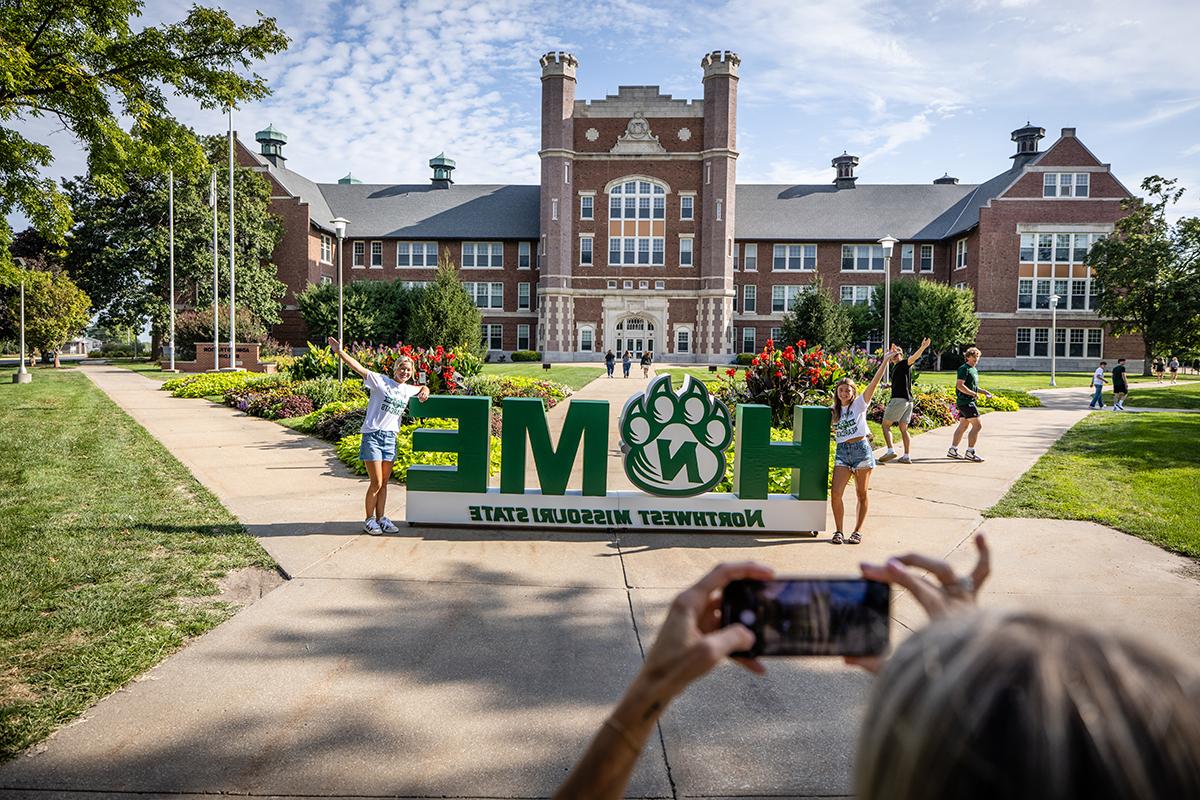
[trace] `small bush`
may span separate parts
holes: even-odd
[[[162,389],[171,392],[174,397],[196,398],[214,395],[221,395],[232,389],[242,387],[255,380],[261,380],[263,376],[250,372],[224,372],[220,373],[203,373],[170,379],[163,383]]]
[[[285,397],[271,409],[271,418],[278,419],[288,419],[306,416],[314,412],[314,405],[311,399],[305,395],[293,394]]]
[[[990,408],[997,411],[1010,412],[1018,411],[1020,407],[1016,401],[1010,398],[997,394],[990,397],[982,397],[978,398],[977,405],[982,408]]]
[[[417,464],[452,466],[457,465],[457,455],[452,453],[431,453],[427,452],[415,453],[412,449],[412,433],[419,428],[456,429],[458,424],[455,420],[430,418],[402,426],[397,438],[397,452],[393,470],[393,478],[401,483],[406,483],[409,466]],[[359,457],[359,449],[361,445],[361,434],[355,433],[342,437],[336,444],[337,457],[358,475],[366,475],[365,467]],[[494,475],[499,474],[500,464],[500,441],[492,436],[489,474]]]
[[[313,426],[312,430],[313,434],[328,441],[337,442],[347,436],[360,431],[365,419],[365,406],[351,408],[331,414],[318,420]]]
[[[755,357],[755,353],[740,353],[735,356],[734,364],[746,366],[750,365]]]
[[[309,341],[307,352],[295,358],[288,370],[289,375],[295,380],[301,381],[324,377],[337,377],[337,362],[328,347],[318,348]]]
[[[513,352],[511,358],[512,362],[536,362],[541,360],[541,352],[530,350],[519,350]]]
[[[310,400],[314,410],[319,409],[339,399],[339,386],[336,380],[330,377],[322,377],[299,382],[295,384],[295,392],[306,397]]]
[[[994,394],[1012,401],[1022,408],[1026,408],[1041,407],[1042,403],[1038,397],[1030,393],[1016,390],[996,390]]]
[[[565,385],[551,381],[521,376],[499,376],[481,375],[466,381],[465,390],[467,394],[491,397],[494,407],[501,407],[505,397],[539,397],[547,409],[552,408],[572,394],[572,390]]]

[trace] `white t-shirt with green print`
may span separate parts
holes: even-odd
[[[364,385],[369,392],[369,399],[364,422],[360,430],[363,434],[373,431],[398,432],[402,415],[409,401],[420,392],[420,387],[410,384],[401,384],[381,373],[369,372],[364,379]]]

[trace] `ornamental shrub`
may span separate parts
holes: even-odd
[[[288,371],[291,378],[298,381],[307,380],[323,377],[337,377],[337,362],[329,348],[325,347],[318,348],[313,343],[307,342],[308,351],[295,358]]]
[[[990,408],[997,411],[1010,412],[1018,411],[1020,407],[1018,403],[1010,398],[997,394],[990,397],[982,397],[978,398],[977,405],[980,407]]]
[[[730,367],[725,373],[725,385],[717,395],[732,407],[737,403],[753,403],[765,405],[772,409],[773,424],[780,426],[790,426],[794,405],[810,405],[827,404],[833,386],[846,374],[846,370],[835,358],[818,346],[808,348],[804,339],[778,350],[770,338],[762,351],[752,357],[751,364],[743,371],[744,384],[737,381],[739,370]]]
[[[214,395],[221,395],[231,389],[242,387],[251,382],[262,379],[261,375],[251,372],[221,372],[217,373],[202,373],[168,380],[164,382],[162,389],[171,392],[174,397],[196,398]]]
[[[500,408],[505,397],[539,397],[547,409],[552,408],[573,393],[571,389],[563,384],[547,380],[520,376],[505,376],[479,375],[467,381],[464,388],[467,394],[490,397],[494,408]]]
[[[366,411],[364,406],[353,407],[324,416],[315,422],[312,428],[313,434],[328,441],[337,442],[346,436],[359,432],[365,420]]]
[[[517,350],[512,353],[511,361],[516,362],[536,362],[541,360],[541,353],[533,350]]]
[[[755,353],[740,353],[735,356],[735,364],[740,365],[750,365],[755,356]]]
[[[339,387],[336,379],[329,377],[321,377],[296,383],[294,389],[297,394],[305,396],[310,400],[314,410],[321,408],[339,399]]]
[[[272,407],[269,418],[276,419],[288,419],[306,416],[314,412],[314,402],[307,396],[300,394],[287,395],[283,400]]]
[[[415,453],[412,449],[412,433],[419,428],[457,429],[457,420],[427,418],[401,427],[397,439],[397,451],[393,471],[393,478],[401,483],[406,483],[409,466],[416,464],[423,464],[453,466],[457,465],[457,455],[450,453],[433,453],[427,452]],[[365,467],[359,457],[359,450],[361,443],[361,434],[355,433],[343,437],[336,444],[337,457],[358,475],[366,474]],[[500,464],[500,442],[496,437],[492,437],[491,445],[489,474],[494,475],[499,474]]]
[[[1027,392],[1015,390],[996,390],[994,394],[1012,401],[1021,408],[1041,407],[1042,403],[1037,396]]]

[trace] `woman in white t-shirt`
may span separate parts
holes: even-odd
[[[333,353],[362,378],[370,396],[362,429],[362,440],[360,454],[370,480],[365,499],[366,518],[362,529],[369,534],[395,533],[399,530],[385,514],[388,483],[390,479],[396,454],[396,440],[404,410],[413,396],[423,403],[429,396],[429,388],[408,383],[415,375],[415,365],[411,358],[403,355],[393,366],[394,380],[380,373],[370,371],[342,349],[339,340],[329,336],[328,343]]]
[[[861,530],[868,511],[868,487],[871,473],[876,463],[868,437],[867,412],[876,389],[897,348],[893,346],[882,358],[878,369],[862,393],[858,395],[856,383],[850,378],[844,378],[835,386],[832,417],[836,447],[830,496],[835,525],[835,531],[831,540],[833,544],[858,544],[862,541]],[[852,475],[855,479],[857,502],[856,526],[847,540],[843,534],[844,512],[843,493]]]

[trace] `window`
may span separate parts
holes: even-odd
[[[406,242],[402,241],[397,243],[397,267],[417,267],[430,268],[438,266],[437,242]]]
[[[723,201],[719,199],[715,203],[715,217],[716,221],[722,221],[722,213]]]
[[[636,236],[627,237],[609,237],[609,266],[616,266],[623,265],[630,266],[642,265],[647,266],[663,266],[665,260],[664,237]]]
[[[530,350],[530,328],[529,324],[517,324],[517,350]]]
[[[665,289],[665,281],[661,280],[655,280],[655,290],[661,291]]]
[[[1082,329],[1070,329],[1068,356],[1074,357],[1084,357],[1084,351],[1085,331]]]
[[[585,326],[580,329],[579,344],[580,351],[585,352],[591,352],[593,349],[593,342],[594,330],[589,326]]]
[[[710,161],[705,162],[705,184],[711,184],[712,180],[712,165]]]
[[[503,349],[502,325],[498,324],[483,324],[481,327],[481,340],[483,345],[490,350],[499,350]]]
[[[1031,328],[1018,328],[1016,332],[1016,357],[1029,357],[1031,354]]]
[[[1088,197],[1090,193],[1090,173],[1052,173],[1048,172],[1043,174],[1043,197]]]
[[[1019,261],[1025,263],[1035,262],[1036,235],[1032,233],[1024,233],[1020,235],[1020,240]]]
[[[1043,328],[1039,328],[1033,330],[1033,355],[1036,357],[1047,357],[1049,353],[1049,329]]]
[[[786,312],[792,309],[800,295],[811,290],[811,285],[773,285],[772,290],[772,313]]]
[[[570,162],[564,164],[564,183],[569,185],[570,181]]]
[[[929,244],[922,244],[920,254],[920,272],[933,272],[934,249],[933,245]]]
[[[503,309],[503,290],[504,284],[500,282],[464,282],[464,287],[469,295],[473,298],[477,307]]]
[[[734,283],[733,288],[732,308],[735,314],[740,312],[740,308],[739,300],[740,296],[740,290],[738,285]]]
[[[733,271],[738,271],[739,267],[740,255],[741,249],[740,245],[734,245],[732,249],[732,267]]]
[[[631,180],[614,185],[610,190],[610,219],[665,219],[665,188],[658,183],[642,180]]]
[[[607,289],[617,289],[617,280],[607,280]]]
[[[580,262],[581,266],[591,266],[593,263],[593,236],[584,236],[580,238]]]
[[[956,290],[965,290],[969,287],[966,282],[958,282],[953,285]]]
[[[357,241],[353,243],[352,250],[352,267],[361,268],[365,266],[365,243],[361,241]]]
[[[901,263],[900,272],[914,272],[914,245],[909,244],[901,245]]]
[[[1055,262],[1062,263],[1069,263],[1071,258],[1072,251],[1071,244],[1071,234],[1056,234],[1055,238],[1054,257]]]
[[[517,310],[530,310],[530,284],[527,282],[522,282],[518,284],[518,299]]]
[[[771,327],[769,334],[771,339],[774,343],[778,343],[782,337],[782,327]]]
[[[884,263],[882,245],[842,245],[842,271],[882,271]]]
[[[1066,357],[1067,351],[1067,344],[1068,330],[1063,328],[1056,328],[1055,333],[1055,352],[1058,357]]]
[[[430,281],[398,281],[398,283],[405,288],[414,289],[424,288],[429,285]]]
[[[1086,265],[1091,246],[1105,234],[1064,232],[1059,233],[1022,233],[1020,239],[1020,262],[1033,265],[1033,277],[1019,278],[1018,283],[1018,309],[1049,309],[1051,293],[1060,296],[1059,309],[1075,311],[1095,310],[1095,284],[1092,277],[1075,275],[1076,270],[1068,269],[1068,265]]]
[[[1087,329],[1087,358],[1100,358],[1102,354],[1101,350],[1102,344],[1102,330],[1098,329]]]
[[[740,352],[747,353],[752,353],[756,351],[756,332],[754,328],[750,327],[746,327],[741,329],[741,348]]]
[[[322,285],[328,285],[333,283],[333,277],[326,275],[322,275],[320,281]]]
[[[531,243],[526,241],[518,243],[518,269],[529,269],[531,266]]]
[[[840,288],[840,301],[845,304],[856,305],[862,305],[869,304],[872,296],[873,287],[864,285],[842,285]]]
[[[956,269],[962,269],[967,266],[968,250],[968,241],[965,237],[957,241],[956,246]]]
[[[642,290],[645,290],[649,289],[649,280],[640,280],[638,288]]]
[[[462,247],[462,268],[470,269],[503,268],[503,245],[499,242],[463,242]]]
[[[381,268],[383,260],[382,255],[382,241],[373,241],[371,244],[371,255],[370,268]]]
[[[694,220],[694,196],[688,195],[680,195],[680,220]]]
[[[633,289],[633,280],[624,280],[622,287],[624,289],[629,290]]]
[[[743,307],[744,313],[756,313],[756,301],[757,287],[753,285],[745,285],[743,288]]]
[[[1103,330],[1098,328],[1056,328],[1054,336],[1054,353],[1060,357],[1097,359],[1102,358]],[[1016,332],[1016,356],[1021,357],[1049,357],[1050,328],[1018,328]]]
[[[817,261],[817,248],[815,244],[775,244],[773,250],[773,271],[798,270],[811,271],[816,269]]]
[[[594,220],[594,196],[589,195],[585,195],[580,197],[580,218],[583,220]]]
[[[1033,295],[1034,283],[1032,279],[1019,279],[1018,284],[1018,309],[1033,309]]]
[[[558,221],[558,207],[559,203],[557,198],[553,198],[551,202],[551,217],[552,221]]]
[[[322,234],[320,244],[320,261],[327,263],[332,263],[332,246],[333,240],[330,236]]]
[[[757,271],[757,244],[745,244],[745,254],[744,267],[745,271]]]
[[[675,353],[690,353],[690,337],[691,331],[687,328],[678,328],[676,331],[676,338]]]
[[[680,267],[693,267],[693,237],[681,237],[679,242],[680,248]]]

